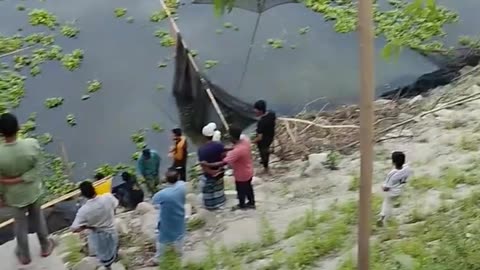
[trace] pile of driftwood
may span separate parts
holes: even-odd
[[[311,153],[336,150],[334,151],[347,152],[352,150],[359,139],[359,121],[360,111],[358,105],[349,105],[340,107],[333,111],[321,111],[314,113],[310,113],[302,112],[293,118],[278,118],[276,129],[276,141],[273,148],[274,153],[280,160],[294,160],[300,157],[306,158]],[[398,117],[401,112],[405,112],[411,106],[392,101],[390,102],[384,100],[375,104],[375,130],[384,129],[398,121]]]

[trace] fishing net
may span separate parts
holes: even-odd
[[[234,1],[233,7],[242,9],[247,10],[258,13],[261,13],[269,9],[279,5],[290,3],[296,3],[300,2],[297,0],[242,0],[240,1]],[[215,0],[194,0],[193,3],[196,4],[208,4],[213,5],[214,1]]]
[[[450,55],[440,54],[434,54],[422,55],[439,67],[439,69],[421,76],[414,82],[412,84],[394,89],[381,94],[381,98],[389,99],[410,98],[427,92],[428,91],[437,87],[446,85],[457,79],[461,76],[461,69],[467,66],[477,66],[480,60],[480,51],[464,48],[455,49]]]
[[[173,87],[173,91],[180,114],[180,121],[183,128],[187,131],[198,133],[212,118],[216,113],[206,90],[209,89],[217,102],[228,123],[242,127],[244,127],[255,121],[255,117],[252,104],[244,102],[233,96],[223,89],[209,80],[203,75],[198,72],[189,59],[188,50],[185,46],[179,33],[177,36],[177,42],[175,62],[175,70]],[[219,124],[221,122],[215,121]]]

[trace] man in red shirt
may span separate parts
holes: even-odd
[[[242,130],[237,127],[231,127],[229,131],[230,139],[234,145],[232,149],[227,152],[226,156],[222,161],[214,163],[207,163],[203,162],[202,164],[211,167],[220,167],[228,164],[233,170],[239,204],[231,210],[244,209],[255,209],[255,202],[252,184],[252,180],[254,173],[250,142],[247,137],[240,138]],[[244,202],[248,199],[247,203]]]

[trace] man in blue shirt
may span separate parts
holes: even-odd
[[[160,158],[158,154],[155,150],[151,149],[144,149],[138,160],[137,165],[138,172],[141,174],[144,179],[149,192],[153,195],[158,190],[157,187],[159,183],[159,176]]]
[[[158,227],[158,237],[156,245],[156,252],[155,256],[150,263],[152,266],[157,265],[168,247],[171,247],[181,256],[183,252],[183,245],[186,227],[185,214],[186,187],[184,181],[178,180],[178,173],[174,168],[170,168],[166,174],[166,179],[169,185],[165,188],[155,194],[152,200],[154,205],[159,207],[160,213]]]

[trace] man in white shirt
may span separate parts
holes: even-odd
[[[118,235],[115,226],[115,209],[118,205],[118,201],[113,195],[109,193],[99,196],[98,197],[91,182],[85,181],[80,184],[80,190],[82,195],[89,200],[78,210],[76,217],[71,227],[73,232],[80,232],[84,230],[89,230],[89,245],[92,246],[97,258],[103,264],[107,270],[111,269],[110,267],[117,258],[118,244]]]

